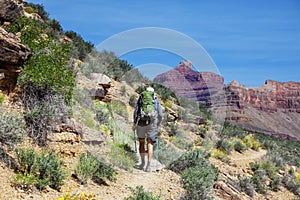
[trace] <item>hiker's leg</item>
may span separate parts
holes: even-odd
[[[153,153],[153,142],[149,137],[147,141],[148,155],[148,162],[150,163],[152,159]]]
[[[141,157],[142,165],[146,164],[145,163],[145,153],[146,155],[145,150],[145,139],[139,139],[139,152]]]

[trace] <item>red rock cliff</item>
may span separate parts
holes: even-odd
[[[190,62],[181,61],[179,65],[175,68],[169,71],[159,75],[155,77],[154,81],[161,83],[167,87],[177,92],[178,95],[189,98],[194,99],[198,101],[205,102],[209,99],[210,95],[214,94],[220,90],[224,87],[224,78],[219,75],[209,72],[197,72],[193,70]]]

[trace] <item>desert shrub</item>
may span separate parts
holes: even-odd
[[[0,106],[1,106],[5,98],[5,96],[0,89]]]
[[[167,166],[175,160],[176,160],[181,156],[182,152],[176,148],[175,149],[174,145],[168,144],[166,140],[162,138],[158,140],[158,146],[159,150],[158,151],[158,160],[163,164]],[[155,147],[156,149],[156,144]]]
[[[17,149],[16,152],[17,156],[17,160],[19,164],[20,170],[24,172],[30,173],[32,172],[32,168],[34,165],[36,160],[35,160],[37,156],[36,152],[32,149]]]
[[[172,136],[170,139],[171,142],[177,147],[181,149],[187,150],[191,150],[193,148],[193,144],[182,138],[176,137],[177,136]]]
[[[125,74],[121,80],[125,80],[128,84],[132,86],[134,82],[135,83],[146,83],[151,81],[147,78],[148,77],[143,76],[137,68],[133,68]]]
[[[136,100],[136,95],[134,94],[130,96],[129,100],[129,104],[131,107],[135,107],[137,99]]]
[[[260,133],[255,133],[255,137],[260,143],[262,147],[262,148],[267,149],[272,155],[275,151],[278,156],[278,157],[282,158],[282,162],[285,164],[292,165],[299,167],[300,167],[300,144],[298,141],[286,140],[285,140],[271,136]]]
[[[0,105],[0,143],[9,145],[10,146],[22,141],[26,136],[27,130],[26,124],[24,119],[20,114],[13,111],[4,111]]]
[[[265,183],[267,179],[266,178],[266,174],[265,170],[261,169],[259,169],[255,171],[253,177],[252,175],[251,181],[254,186],[256,191],[262,194],[266,194],[267,190],[265,186]]]
[[[282,178],[282,182],[285,187],[290,191],[294,193],[296,195],[300,195],[300,184],[296,179],[294,175],[291,175],[287,174]]]
[[[183,180],[183,186],[186,190],[186,194],[184,198],[187,199],[203,199],[208,198],[208,194],[214,183],[217,179],[218,175],[218,169],[211,165],[206,159],[210,156],[199,149],[195,149],[195,150],[188,152],[184,154],[178,159],[170,164],[169,167],[172,170],[177,173],[180,173]]]
[[[42,146],[47,143],[47,137],[49,133],[52,133],[53,129],[57,123],[63,122],[69,114],[69,108],[66,104],[63,97],[60,95],[54,95],[48,90],[42,90],[38,88],[31,85],[23,89],[22,98],[23,104],[25,108],[24,115],[27,127],[29,128],[29,137],[31,137],[35,143]]]
[[[234,149],[239,152],[241,153],[245,151],[247,149],[245,145],[241,140],[237,139],[236,141],[235,139],[233,146],[234,144]]]
[[[103,161],[101,161],[91,154],[91,153],[87,152],[89,153],[81,154],[81,155],[78,163],[75,168],[75,173],[77,177],[81,182],[85,184],[87,181],[92,179],[98,182],[99,183],[103,181],[106,178],[113,181],[115,180],[116,170],[111,167],[108,165]]]
[[[13,178],[13,184],[17,187],[21,189],[26,191],[30,189],[35,185],[37,178],[32,174],[25,171],[24,173],[20,172],[16,174]]]
[[[181,176],[183,180],[183,186],[187,191],[186,196],[185,194],[185,199],[206,199],[210,190],[213,186],[215,181],[217,180],[218,174],[218,170],[214,167],[211,165],[207,163],[203,163],[203,165],[199,165],[195,167],[189,168],[185,170],[181,173]]]
[[[26,8],[25,6],[25,11],[30,14],[35,12],[35,9],[33,7],[29,6],[27,6]]]
[[[81,182],[81,183],[85,183],[93,177],[97,170],[99,162],[96,157],[94,157],[91,153],[87,153],[85,154],[81,154],[78,164],[77,164],[75,169],[75,173],[77,177]]]
[[[63,172],[62,167],[63,162],[52,152],[43,151],[39,154],[35,152],[31,149],[17,149],[17,159],[20,165],[19,172],[15,177],[15,182],[18,186],[23,187],[23,185],[27,185],[29,187],[32,183],[39,189],[44,189],[47,185],[55,189],[59,189],[62,184],[63,186],[63,181],[65,177],[65,173]],[[17,184],[20,182],[21,184]]]
[[[128,112],[126,106],[127,105],[125,105],[120,101],[115,100],[111,101],[111,102],[109,106],[113,113],[116,113],[123,117],[128,118]]]
[[[72,54],[73,54],[72,56],[79,59],[83,61],[85,59],[86,55],[90,53],[92,50],[94,46],[91,42],[87,42],[83,40],[83,39],[80,35],[73,31],[66,31],[64,34],[68,37],[72,39],[72,43],[73,49]]]
[[[300,173],[299,171],[296,175],[296,179],[299,183],[300,181]]]
[[[184,122],[187,123],[191,122],[191,119],[189,115],[188,116],[188,111],[184,109],[179,109],[178,112],[178,118]]]
[[[248,177],[244,176],[238,175],[238,177],[240,189],[241,192],[244,192],[251,197],[255,196],[254,195],[255,189],[251,181]]]
[[[219,136],[222,138],[229,138],[236,137],[241,139],[245,137],[248,133],[242,129],[238,127],[227,122],[225,122],[222,129],[219,133]]]
[[[110,161],[112,164],[128,171],[132,171],[133,167],[135,164],[135,159],[136,159],[134,151],[126,144],[113,144],[111,148],[111,150],[109,154],[110,160]]]
[[[213,149],[212,152],[212,156],[226,163],[230,163],[230,159],[226,153],[222,150],[218,149]]]
[[[151,83],[150,86],[154,88],[155,92],[159,95],[162,101],[165,101],[169,99],[170,100],[175,100],[177,103],[177,98],[176,93],[172,90],[161,84],[157,83]]]
[[[68,62],[71,49],[68,43],[59,42],[54,38],[50,36],[46,36],[47,24],[24,17],[21,17],[7,28],[9,31],[14,33],[21,32],[21,39],[22,43],[28,46],[34,53],[28,61],[24,65],[21,73],[18,79],[18,83],[20,84],[21,88],[26,87],[29,85],[33,85],[41,90],[50,90],[54,94],[58,94],[62,95],[67,103],[70,103],[75,82],[74,73]]]
[[[173,171],[177,173],[179,173],[188,168],[194,167],[200,165],[202,165],[207,162],[206,160],[210,155],[203,151],[199,149],[195,149],[184,154],[176,160],[170,164],[169,168]]]
[[[215,146],[215,148],[219,149],[223,151],[227,154],[230,154],[232,150],[233,147],[232,146],[226,139],[222,139],[218,140]]]
[[[135,188],[130,188],[132,193],[129,197],[128,197],[123,200],[162,200],[162,198],[160,196],[152,194],[151,192],[148,192],[144,190],[143,186],[138,186]]]
[[[242,140],[248,149],[249,148],[250,148],[257,151],[259,149],[260,145],[260,143],[252,136],[254,135],[247,135],[243,138],[242,139]]]

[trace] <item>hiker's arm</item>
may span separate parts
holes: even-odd
[[[163,117],[162,112],[162,108],[159,101],[157,100],[156,99],[157,104],[156,102],[157,109],[156,107],[158,116],[158,121],[157,125],[159,126],[162,120],[162,115]]]
[[[140,108],[139,110],[139,107],[141,99],[140,96],[138,100],[136,103],[135,110],[134,109],[134,114],[133,119],[134,117],[134,126],[137,122]]]

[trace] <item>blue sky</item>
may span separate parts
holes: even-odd
[[[78,33],[87,41],[92,42],[95,46],[116,34],[132,29],[146,27],[159,27],[177,31],[189,37],[202,46],[215,63],[220,73],[225,79],[225,83],[235,80],[248,86],[259,86],[264,84],[265,80],[270,79],[281,81],[300,81],[300,0],[260,0],[244,1],[240,0],[190,1],[168,0],[160,1],[156,0],[148,1],[139,0],[117,1],[87,0],[83,1],[75,0],[27,0],[30,2],[44,5],[46,11],[54,18],[60,22],[64,30],[72,30]],[[177,55],[155,49],[149,49],[142,51],[135,51],[121,57],[135,66],[147,66],[151,63],[157,63],[166,69],[177,66],[182,58]]]

